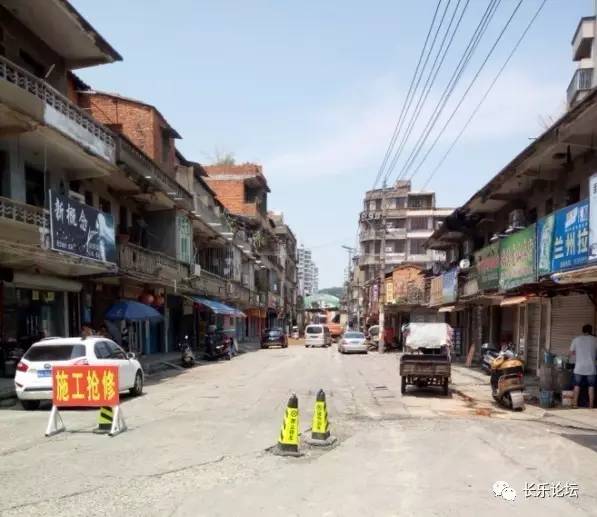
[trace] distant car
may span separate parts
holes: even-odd
[[[362,332],[350,331],[346,331],[338,345],[338,351],[342,353],[367,353],[367,347],[366,336]]]
[[[33,344],[21,359],[16,368],[15,381],[16,394],[24,409],[29,410],[37,409],[42,400],[52,400],[52,370],[53,366],[74,365],[92,365],[97,364],[119,366],[119,392],[128,391],[135,396],[142,395],[144,380],[144,375],[141,365],[133,353],[127,353],[119,346],[108,338],[94,336],[87,338],[59,338],[45,339]]]
[[[285,349],[288,345],[287,337],[282,328],[273,328],[264,330],[261,339],[261,348],[268,348],[271,346],[279,346]]]
[[[306,327],[305,332],[305,347],[326,347],[331,346],[332,340],[331,335],[329,329],[326,325],[318,324],[311,324]]]

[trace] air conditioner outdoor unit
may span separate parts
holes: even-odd
[[[523,209],[517,209],[510,212],[508,217],[509,223],[510,228],[517,230],[518,229],[522,229],[526,227],[526,219],[525,214]]]
[[[193,276],[197,277],[201,276],[201,266],[198,264],[193,264],[193,270],[192,268],[193,274]]]

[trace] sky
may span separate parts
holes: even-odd
[[[436,0],[339,0],[290,2],[277,0],[101,0],[70,0],[73,4],[124,58],[122,62],[81,70],[78,75],[94,88],[119,93],[154,104],[183,137],[176,144],[188,159],[210,164],[219,155],[232,152],[237,162],[262,163],[271,191],[267,208],[282,211],[299,242],[311,248],[320,272],[320,288],[341,285],[348,257],[342,245],[354,246],[364,191],[372,189],[406,96],[436,5]],[[571,39],[581,16],[593,15],[593,0],[549,0],[466,131],[428,184],[441,207],[456,207],[467,200],[565,110],[566,90],[576,65],[571,58]],[[415,164],[404,176],[412,176],[413,189],[421,189],[485,92],[542,1],[524,0],[476,80],[472,81],[516,6],[519,0],[502,1]],[[394,170],[388,171],[388,184],[395,182],[457,65],[490,0],[442,0],[439,17],[447,5],[445,22],[435,44],[438,48],[455,6],[459,7],[452,26],[463,16],[435,81]],[[444,132],[439,131],[462,97],[464,101]],[[438,134],[437,143],[419,168],[418,163]]]

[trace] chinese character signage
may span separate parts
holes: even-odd
[[[589,213],[590,217],[589,230],[589,240],[588,261],[593,262],[597,261],[597,174],[595,174],[589,178],[589,206],[590,204]]]
[[[100,406],[113,407],[119,405],[119,383],[117,366],[108,366],[71,365],[67,366],[53,366],[52,371],[53,405],[57,407],[73,407]]]
[[[581,266],[586,264],[588,256],[589,228],[589,200],[585,200],[557,211],[554,215],[554,227],[552,257],[552,271],[558,271]]]
[[[475,264],[478,276],[478,288],[481,290],[496,290],[499,286],[499,268],[500,264],[499,251],[499,243],[496,242],[475,253]]]
[[[458,268],[454,268],[449,271],[443,274],[442,299],[442,303],[451,303],[455,302],[457,298],[458,278]]]
[[[546,275],[552,272],[552,255],[555,218],[553,212],[537,222],[537,271],[539,276]]]
[[[536,282],[536,261],[535,257],[536,245],[536,228],[534,224],[511,235],[500,241],[500,257],[499,288],[504,291],[524,284]]]
[[[116,263],[116,252],[114,223],[112,215],[101,212],[91,207],[50,190],[51,236],[51,245],[52,249],[99,261]]]

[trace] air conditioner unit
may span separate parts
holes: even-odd
[[[192,272],[194,277],[200,277],[201,275],[201,266],[198,264],[193,264]]]
[[[510,228],[517,230],[518,229],[522,229],[526,227],[526,219],[524,210],[521,209],[517,209],[510,212],[508,217],[509,223]]]

